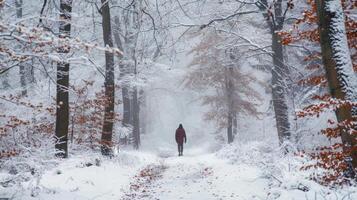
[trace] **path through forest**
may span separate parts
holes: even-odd
[[[344,199],[349,200],[356,199],[356,192],[352,189],[344,190],[339,193],[307,179],[301,180],[301,177],[306,177],[305,172],[296,170],[299,163],[291,157],[283,158],[276,156],[268,156],[274,153],[266,154],[259,145],[251,144],[236,150],[226,149],[218,152],[200,151],[190,148],[184,151],[184,157],[178,157],[173,150],[167,153],[148,151],[122,151],[115,157],[111,159],[93,155],[89,156],[77,155],[65,160],[57,166],[45,172],[37,178],[26,182],[26,191],[19,187],[8,187],[3,193],[7,196],[23,200],[56,200],[65,199],[88,200],[224,200],[293,200],[322,199],[327,200]]]
[[[181,157],[174,157],[162,158],[159,164],[149,165],[140,171],[132,180],[130,187],[123,200],[133,199],[162,200],[178,199],[191,200],[203,199],[208,200],[217,200],[222,199],[226,200],[235,199],[266,199],[268,193],[265,189],[267,185],[267,181],[262,181],[261,177],[261,173],[259,169],[244,164],[238,165],[231,165],[224,161],[217,158],[212,154],[204,155],[189,155]]]

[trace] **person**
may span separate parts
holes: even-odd
[[[183,124],[179,124],[179,127],[176,129],[175,138],[178,145],[178,148],[179,156],[182,156],[183,154],[183,142],[187,143],[187,139],[185,131],[182,125]]]

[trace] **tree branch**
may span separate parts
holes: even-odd
[[[200,28],[201,30],[209,26],[215,22],[218,22],[228,20],[236,16],[241,15],[247,14],[258,13],[261,11],[257,10],[252,10],[254,11],[249,11],[239,12],[232,14],[222,18],[217,18],[210,21],[206,24],[201,25]]]

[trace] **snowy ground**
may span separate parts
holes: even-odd
[[[200,155],[168,158],[165,163],[168,167],[163,174],[163,178],[158,181],[155,186],[157,191],[152,199],[188,199],[192,200],[199,199],[213,200],[222,199],[254,199],[257,197],[264,197],[265,191],[266,181],[259,181],[259,170],[245,165],[236,166],[227,164],[225,161],[217,159],[212,153],[208,155]]]
[[[39,180],[34,179],[21,185],[16,185],[12,187],[0,188],[0,198],[7,198],[23,200],[28,200],[41,199],[45,200],[70,199],[82,200],[95,199],[103,199],[108,200],[121,198],[127,189],[132,178],[138,171],[151,163],[157,163],[158,157],[150,154],[139,152],[121,152],[118,156],[112,159],[108,159],[104,158],[99,155],[92,155],[88,154],[80,156],[72,156],[68,159],[64,160],[61,164],[54,168],[45,172]],[[5,175],[0,173],[0,179],[4,179]]]
[[[164,200],[221,200],[270,200],[274,199],[281,200],[305,200],[309,199],[334,200],[357,200],[356,188],[332,190],[321,186],[305,178],[302,172],[293,171],[288,173],[276,169],[284,170],[286,160],[282,159],[281,162],[273,160],[276,166],[262,165],[256,163],[265,163],[273,158],[264,158],[264,153],[257,144],[244,152],[241,152],[240,156],[235,156],[232,147],[217,153],[203,153],[195,149],[188,149],[183,157],[177,157],[173,151],[159,154],[130,151],[121,153],[115,159],[105,159],[98,157],[101,163],[96,163],[96,157],[83,157],[77,156],[65,161],[57,167],[44,173],[39,182],[39,186],[36,191],[17,188],[0,188],[0,197],[12,196],[16,199],[31,200],[35,199],[52,200],[66,199],[85,200],[127,200],[131,199]],[[292,161],[291,171],[295,168]],[[31,198],[31,191],[36,196]],[[246,159],[247,154],[251,159]],[[256,154],[260,152],[261,156]]]

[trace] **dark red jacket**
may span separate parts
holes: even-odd
[[[186,142],[187,140],[185,130],[182,128],[178,128],[176,131],[175,138],[177,143],[179,144],[183,144],[184,140]]]

